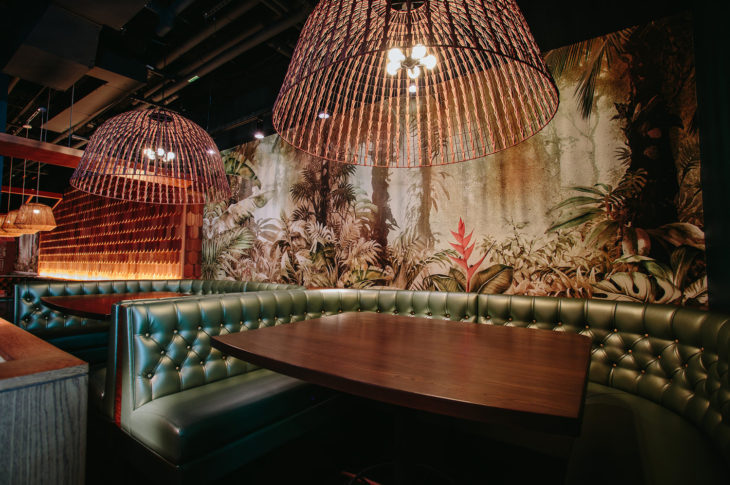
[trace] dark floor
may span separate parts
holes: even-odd
[[[363,407],[354,411],[344,422],[315,434],[305,436],[271,452],[212,483],[231,485],[285,484],[308,485],[382,484],[402,483],[423,485],[436,484],[557,484],[562,482],[563,467],[560,460],[516,446],[486,438],[481,435],[459,431],[447,418],[434,422],[382,405],[365,403]],[[95,440],[99,440],[92,421],[90,425],[87,484],[120,485],[165,482],[158,480],[146,480],[145,473],[122,459],[109,460],[98,455],[109,455]],[[394,460],[399,464],[400,479],[396,479]],[[363,480],[352,480],[360,471],[365,471]]]

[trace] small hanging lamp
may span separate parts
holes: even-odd
[[[56,228],[56,222],[51,207],[44,204],[35,202],[36,203],[26,203],[17,211],[17,215],[15,221],[15,226],[22,230],[49,231]]]
[[[123,113],[108,120],[92,135],[78,166],[70,180],[72,187],[97,195],[136,202],[162,204],[200,204],[228,199],[230,195],[230,190],[219,151],[210,136],[198,125],[174,112],[159,107],[143,111],[132,111]]]
[[[345,163],[396,168],[450,164],[482,157],[510,147],[535,134],[551,120],[558,108],[558,91],[515,0],[320,0],[304,26],[286,76],[273,110],[273,125],[283,139],[295,147],[317,157]]]

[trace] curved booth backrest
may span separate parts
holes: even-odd
[[[19,326],[40,336],[55,335],[60,330],[68,328],[84,328],[89,330],[108,327],[108,322],[62,314],[44,306],[40,298],[46,296],[57,296],[95,294],[130,293],[162,291],[189,293],[195,295],[203,295],[265,290],[293,289],[303,288],[295,285],[225,280],[202,280],[183,279],[179,280],[131,280],[109,281],[30,281],[15,285],[14,312],[14,323]]]
[[[669,305],[562,298],[498,295],[478,295],[478,323],[534,328],[577,333],[591,337],[593,344],[589,380],[640,396],[663,406],[690,420],[716,442],[726,457],[730,458],[730,387],[728,369],[730,358],[730,316]]]

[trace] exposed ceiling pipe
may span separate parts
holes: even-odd
[[[193,74],[199,78],[208,74],[222,65],[234,59],[250,49],[263,43],[275,36],[305,19],[309,12],[308,10],[303,10],[290,17],[286,18],[274,24],[235,47],[222,54],[203,65],[198,69],[188,74]],[[170,96],[175,93],[183,89],[190,84],[186,78],[174,84],[168,89],[166,89],[166,96]],[[157,102],[163,101],[163,95],[159,94],[152,99]]]
[[[10,94],[19,81],[21,79],[20,78],[16,76],[11,79],[8,85],[7,95],[8,94]]]
[[[108,110],[125,100],[139,88],[135,88],[121,93],[120,94],[116,101],[113,102],[89,115],[84,117],[71,127],[62,133],[51,142],[55,144],[62,140],[67,139],[69,133],[73,133],[77,128],[93,120]]]
[[[215,21],[210,25],[192,37],[168,54],[156,64],[156,69],[161,69],[170,64],[209,37],[222,29],[258,4],[262,0],[247,0],[229,13],[217,16]]]
[[[29,110],[36,105],[41,95],[45,92],[46,88],[44,86],[25,106],[14,118],[9,124],[16,125]],[[16,129],[15,134],[19,133],[22,128],[23,127]]]
[[[175,18],[187,8],[195,2],[195,0],[176,0],[173,4],[165,8],[156,8],[159,18],[159,22],[155,32],[158,37],[163,37],[171,31],[174,25]]]
[[[204,56],[179,71],[179,75],[182,77],[190,73],[220,54],[230,49],[262,29],[264,25],[258,24],[246,30],[219,47],[209,52]],[[148,90],[144,93],[144,97],[148,98],[168,84],[167,80],[163,81],[163,82]],[[184,79],[189,79],[189,76]]]

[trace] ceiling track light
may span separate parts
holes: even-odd
[[[254,138],[260,140],[264,138],[265,138],[265,134],[263,130],[263,120],[259,119],[257,121],[256,130],[254,133]]]

